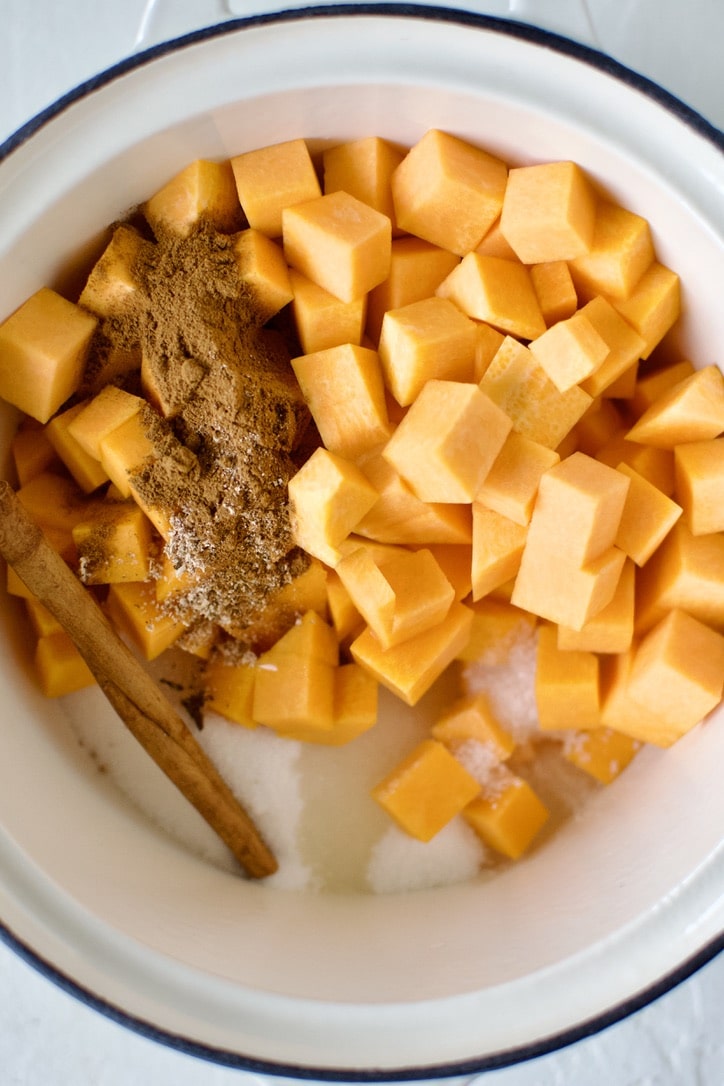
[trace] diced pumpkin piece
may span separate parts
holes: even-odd
[[[140,508],[133,502],[109,503],[98,510],[92,519],[81,521],[73,527],[72,534],[78,553],[80,579],[87,584],[105,584],[123,582],[145,581],[150,575],[152,558],[153,534],[150,522]]]
[[[695,373],[695,366],[687,359],[656,369],[638,377],[634,394],[631,398],[629,406],[634,415],[639,417],[658,400],[660,396],[667,392],[681,381]]]
[[[298,621],[286,631],[264,655],[265,664],[278,663],[281,656],[297,656],[319,661],[336,667],[339,661],[339,650],[338,641],[334,630],[320,615],[312,610],[304,613]]]
[[[429,550],[409,551],[401,547],[383,560],[376,560],[367,548],[362,547],[343,558],[336,567],[336,571],[357,609],[373,631],[383,649],[388,649],[422,633],[444,621],[454,598],[454,590]]]
[[[478,600],[516,576],[519,568],[527,534],[526,528],[504,516],[487,508],[476,501],[473,505],[473,532],[471,574],[473,600]]]
[[[421,841],[429,841],[471,802],[480,790],[480,785],[442,743],[429,739],[424,740],[383,779],[372,789],[372,796],[406,833]]]
[[[531,340],[543,334],[546,327],[527,267],[517,262],[470,251],[438,286],[436,293],[439,297],[449,299],[469,317],[489,323],[498,330],[523,339]]]
[[[672,496],[674,488],[674,455],[672,450],[641,444],[627,439],[625,429],[621,429],[613,434],[605,444],[596,449],[595,456],[600,462],[616,468],[621,463],[625,463],[667,496]]]
[[[221,654],[217,654],[209,664],[204,673],[204,680],[206,695],[205,708],[247,728],[255,728],[258,722],[253,718],[253,702],[254,688],[257,671],[255,664],[250,662],[230,662]]]
[[[724,432],[724,377],[717,366],[709,365],[685,378],[657,399],[644,413],[626,435],[628,440],[667,449],[689,442],[712,439]]]
[[[474,372],[473,379],[479,383],[501,346],[505,338],[503,334],[484,322],[475,321],[477,336],[474,361]]]
[[[615,593],[626,557],[618,548],[612,547],[582,567],[562,559],[555,546],[536,537],[532,541],[529,527],[529,535],[523,553],[511,596],[513,605],[554,623],[579,630],[611,602]]]
[[[395,228],[395,219],[390,178],[406,153],[388,141],[378,137],[366,137],[329,148],[323,152],[324,192],[344,191],[388,217]]]
[[[724,636],[682,610],[674,609],[643,638],[635,654],[628,681],[628,693],[631,698],[659,717],[662,725],[682,736],[703,719],[720,702],[724,680]]]
[[[454,753],[459,746],[471,740],[483,744],[501,762],[509,758],[515,748],[515,741],[509,733],[502,728],[493,711],[486,695],[480,693],[462,697],[456,700],[434,723],[431,731],[432,737],[445,745]]]
[[[499,216],[475,248],[475,252],[485,255],[495,256],[505,259],[518,261],[519,259],[517,255],[501,231],[501,221]]]
[[[44,424],[79,387],[87,352],[97,325],[96,318],[49,288],[41,288],[26,301],[0,325],[0,397]]]
[[[648,358],[678,318],[681,310],[680,289],[680,281],[678,275],[668,268],[658,262],[654,261],[641,277],[631,292],[623,299],[613,299],[616,309],[644,340],[645,346],[641,355],[644,359]]]
[[[282,236],[282,212],[284,208],[321,196],[321,187],[306,142],[300,138],[245,152],[232,158],[231,163],[239,200],[250,227],[259,230],[271,238]]]
[[[677,500],[682,508],[688,525],[693,535],[700,535],[724,531],[724,439],[717,438],[678,445],[674,450],[675,462],[675,492]]]
[[[609,347],[583,312],[579,311],[569,318],[558,322],[529,344],[530,350],[560,392],[565,392],[575,385],[580,384],[600,367],[609,354]]]
[[[260,649],[269,649],[295,621],[301,615],[310,610],[324,618],[328,617],[327,588],[327,571],[319,560],[312,559],[306,569],[291,581],[280,588],[271,596],[263,610],[251,623],[241,628],[231,623],[224,627],[233,636],[238,637]]]
[[[634,630],[635,578],[634,564],[628,560],[623,566],[618,583],[611,601],[590,620],[578,630],[559,625],[557,643],[559,649],[565,651],[581,651],[590,653],[613,654],[627,652],[632,645]]]
[[[469,638],[473,612],[462,603],[454,602],[445,618],[434,627],[389,649],[384,649],[370,629],[366,629],[350,646],[351,657],[408,705],[415,705],[463,648]]]
[[[448,300],[433,296],[385,313],[382,323],[378,349],[386,384],[399,404],[406,406],[414,401],[427,381],[431,379],[471,382],[474,375],[474,362],[477,339],[476,325]]]
[[[526,780],[505,771],[496,782],[495,788],[473,800],[463,812],[464,818],[486,845],[510,859],[517,860],[527,851],[549,817],[549,811]]]
[[[335,570],[329,570],[327,576],[327,595],[330,619],[340,644],[347,641],[361,632],[365,624],[364,620]]]
[[[601,727],[587,731],[568,735],[563,745],[563,756],[571,763],[605,785],[609,784],[628,766],[642,746],[641,742],[610,728]]]
[[[392,176],[392,189],[397,225],[404,230],[461,256],[475,247],[500,214],[507,180],[507,167],[505,163],[477,147],[448,133],[431,128],[408,152]]]
[[[636,613],[636,629],[639,634],[645,632],[673,608],[679,608],[717,629],[724,630],[724,535],[717,533],[695,537],[681,517],[637,576]]]
[[[672,745],[680,736],[680,731],[664,723],[657,712],[647,709],[640,703],[632,699],[629,693],[629,678],[637,647],[635,644],[628,652],[602,658],[602,684],[603,696],[601,718],[602,725],[635,740],[666,748]]]
[[[291,508],[292,529],[295,542],[310,554],[334,568],[340,557],[338,547],[358,522],[372,507],[377,499],[377,491],[354,463],[320,446],[289,481],[288,491]]]
[[[501,232],[524,263],[533,264],[551,261],[568,261],[588,253],[593,240],[596,211],[596,200],[590,183],[580,167],[571,161],[559,161],[510,169],[501,216]]]
[[[476,502],[524,527],[529,523],[535,502],[541,477],[561,460],[558,453],[512,430],[508,435],[502,448],[476,495]]]
[[[84,401],[82,408],[69,422],[69,431],[81,447],[90,456],[100,461],[101,455],[101,444],[113,431],[133,417],[143,407],[143,399],[127,392],[113,385],[107,385],[89,401]]]
[[[546,326],[550,327],[557,322],[572,317],[578,306],[578,299],[567,262],[560,260],[556,260],[535,264],[529,268],[531,280]]]
[[[473,383],[431,380],[426,384],[384,448],[383,454],[422,501],[462,503],[473,500],[512,427],[511,419]]]
[[[682,514],[682,507],[664,494],[646,479],[624,463],[620,463],[616,469],[630,479],[630,485],[614,544],[625,552],[639,566],[643,566],[656,550]]]
[[[105,607],[112,620],[132,641],[146,660],[153,660],[173,644],[184,631],[184,625],[171,615],[166,613],[159,607],[152,582],[119,582],[110,585]]]
[[[596,653],[579,650],[561,650],[558,646],[558,633],[555,627],[543,625],[539,630],[536,662],[535,685],[536,702],[540,727],[545,731],[594,728],[600,724],[599,662]]]
[[[43,694],[49,698],[62,697],[94,684],[96,680],[68,633],[61,631],[42,636],[37,640],[34,662],[40,688]]]
[[[464,663],[480,661],[491,662],[503,662],[516,639],[535,626],[536,620],[534,616],[513,606],[507,601],[488,596],[471,604],[472,618],[471,634],[468,642],[458,655],[457,659]]]
[[[366,314],[366,296],[347,302],[342,301],[329,292],[292,269],[289,274],[293,295],[291,306],[296,330],[303,352],[309,354],[346,344],[360,345],[363,337]]]
[[[424,502],[416,496],[399,474],[379,451],[359,459],[359,466],[377,492],[376,502],[355,527],[356,534],[385,543],[404,544],[461,544],[470,542],[472,536],[470,506],[466,504]]]
[[[382,372],[377,352],[371,349],[350,344],[292,358],[291,364],[325,446],[333,453],[353,459],[387,440],[390,432]]]
[[[645,353],[646,345],[644,339],[628,324],[609,301],[599,296],[592,299],[578,311],[585,317],[609,349],[609,353],[596,370],[582,381],[582,388],[594,397],[602,394],[611,395],[616,390],[612,387],[629,373],[635,381],[638,359]]]
[[[58,456],[81,489],[86,493],[90,493],[108,481],[108,476],[98,460],[90,456],[79,444],[70,430],[71,423],[84,409],[85,403],[82,402],[54,416],[46,425],[46,435]]]
[[[334,693],[333,724],[331,731],[324,734],[323,742],[336,746],[346,744],[372,728],[377,721],[378,703],[378,682],[356,663],[339,665],[334,674]]]
[[[510,417],[517,432],[551,449],[557,449],[563,440],[591,405],[593,397],[576,386],[563,394],[556,388],[530,350],[511,336],[507,336],[486,371],[480,383],[480,388]]]
[[[593,402],[590,408],[575,427],[575,432],[577,447],[576,451],[595,457],[599,449],[605,446],[611,439],[613,435],[621,431],[624,427],[623,418],[618,408],[610,399],[600,397]],[[617,463],[608,465],[616,467]]]
[[[433,556],[447,579],[453,588],[456,600],[462,600],[469,596],[472,590],[472,544],[446,544],[430,544],[427,548]]]
[[[19,485],[22,486],[38,474],[43,473],[55,466],[60,467],[57,455],[47,436],[45,428],[26,415],[19,425],[12,439],[10,447],[13,464]]]
[[[253,695],[253,718],[285,737],[305,741],[330,732],[334,718],[334,678],[336,667],[320,659],[290,653],[268,658],[267,653],[259,657]]]
[[[596,209],[594,230],[589,251],[573,258],[570,263],[570,269],[578,294],[588,298],[600,294],[619,299],[628,297],[655,257],[649,225],[645,219],[629,210],[607,201],[601,201]]]
[[[217,162],[199,159],[186,166],[144,204],[143,210],[145,217],[156,235],[167,233],[186,238],[202,222],[208,222],[221,232],[229,232],[239,225],[239,203],[231,167],[228,161]]]
[[[130,311],[139,305],[139,286],[135,271],[135,265],[144,243],[139,233],[130,225],[122,224],[114,230],[110,241],[91,271],[79,298],[79,305],[96,315],[103,318]]]
[[[338,191],[283,209],[282,215],[284,255],[289,265],[343,301],[350,302],[363,296],[388,276],[391,256],[391,226],[389,218],[348,194]]]
[[[260,231],[250,228],[240,232],[236,237],[234,243],[234,251],[241,275],[253,290],[255,307],[262,323],[266,323],[292,300],[293,294],[288,268],[281,247]]]
[[[373,342],[378,343],[384,315],[389,310],[395,310],[432,296],[440,283],[460,261],[459,256],[418,237],[407,237],[392,238],[390,268],[386,279],[370,291],[367,297],[367,313],[366,330]]]
[[[32,519],[43,528],[48,528],[70,537],[73,527],[81,520],[86,518],[95,506],[90,500],[86,499],[75,482],[68,477],[48,472],[43,472],[34,477],[17,491],[18,499]]]

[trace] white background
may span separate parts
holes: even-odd
[[[0,142],[31,116],[88,77],[152,42],[236,15],[274,10],[277,6],[302,7],[298,0],[282,5],[259,0],[0,0]],[[126,1086],[153,1082],[154,1086],[252,1086],[262,1078],[202,1062],[127,1031],[64,993],[0,943],[0,1086]],[[526,1064],[479,1076],[475,1086],[724,1086],[724,954],[687,981],[637,1014],[569,1048]],[[724,79],[721,66],[721,43],[724,38],[724,4],[719,0],[467,0],[456,5],[536,23],[592,44],[672,91],[719,127],[724,129]]]

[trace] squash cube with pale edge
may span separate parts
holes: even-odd
[[[93,519],[79,522],[71,532],[78,552],[80,577],[85,584],[102,584],[145,581],[150,575],[153,546],[153,534],[150,522],[138,506],[133,502],[107,503]]]
[[[610,603],[616,591],[626,557],[618,548],[612,547],[581,568],[569,560],[563,560],[557,550],[555,542],[549,543],[545,538],[531,537],[530,529],[511,596],[513,605],[554,623],[579,630]]]
[[[390,429],[382,372],[377,352],[372,349],[351,344],[344,345],[293,358],[291,364],[324,444],[331,452],[353,459],[387,440],[390,434]]]
[[[78,388],[90,342],[97,326],[96,318],[49,288],[41,288],[25,302],[0,325],[0,397],[44,424]]]
[[[595,653],[578,650],[561,650],[558,646],[558,632],[554,626],[541,626],[538,633],[535,680],[535,695],[540,727],[545,731],[594,728],[600,725],[599,659]]]
[[[597,370],[609,355],[609,347],[583,312],[578,312],[569,319],[560,321],[529,344],[529,348],[560,392],[566,392],[573,386],[582,382]]]
[[[102,441],[121,425],[126,422],[140,410],[144,403],[142,398],[129,393],[113,385],[108,385],[89,401],[84,401],[83,408],[69,422],[69,432],[88,455],[100,461]]]
[[[222,656],[217,656],[206,669],[204,679],[207,696],[205,708],[247,728],[255,728],[258,722],[253,718],[253,698],[256,675],[255,664],[227,662]]]
[[[377,492],[376,502],[355,527],[355,534],[384,543],[401,544],[468,544],[472,538],[470,508],[469,504],[434,503],[421,501],[393,467],[380,452],[373,452],[358,461],[359,467]]]
[[[332,567],[336,566],[340,556],[337,547],[377,500],[377,492],[359,468],[353,463],[323,448],[318,448],[289,481],[288,492],[291,508],[292,531],[296,543],[310,554]]]
[[[630,763],[641,748],[641,742],[621,733],[605,727],[599,727],[586,732],[572,733],[566,737],[562,749],[563,756],[571,763],[604,785],[611,783]]]
[[[685,514],[686,520],[693,535],[699,535],[724,531],[724,438],[681,444],[675,448],[675,494]]]
[[[570,261],[569,267],[579,296],[587,300],[596,295],[601,294],[618,299],[627,298],[654,259],[654,250],[648,222],[640,216],[613,203],[601,201],[596,209],[594,230],[588,252],[578,255]]]
[[[709,365],[685,378],[662,395],[643,414],[625,436],[628,440],[667,449],[671,449],[680,444],[716,438],[724,431],[724,377],[716,365]]]
[[[79,298],[79,305],[100,317],[108,317],[132,310],[138,304],[139,286],[133,269],[144,243],[139,233],[130,226],[122,225],[114,230],[111,240],[91,271]]]
[[[327,733],[332,729],[334,717],[334,678],[336,667],[320,659],[301,654],[284,653],[269,657],[266,653],[259,657],[253,695],[252,715],[254,719],[287,738],[305,740]]]
[[[349,303],[341,301],[331,293],[292,269],[288,273],[293,294],[291,307],[298,338],[305,355],[346,344],[360,345],[363,337],[366,314],[366,295]]]
[[[557,322],[572,317],[578,306],[578,299],[567,262],[559,260],[533,264],[529,269],[531,280],[546,326],[550,327]]]
[[[537,500],[530,525],[531,544],[536,546],[539,542],[553,548],[566,561],[581,566],[596,558],[614,545],[630,484],[630,477],[582,453],[576,452],[544,473],[540,481]]]
[[[556,449],[592,404],[592,397],[576,385],[564,394],[558,390],[528,348],[509,335],[507,335],[483,376],[479,387],[511,418],[515,431],[551,449]]]
[[[682,507],[660,491],[650,482],[625,463],[620,463],[616,469],[630,479],[630,485],[614,544],[625,552],[639,566],[645,565],[682,514]]]
[[[41,692],[48,698],[62,697],[93,685],[96,681],[93,674],[70,637],[65,631],[59,631],[39,637],[35,647],[34,664]]]
[[[670,747],[680,736],[680,731],[663,722],[658,713],[647,708],[631,698],[629,691],[629,679],[637,647],[633,646],[628,652],[601,658],[603,700],[601,714],[601,725],[643,743],[648,743],[665,748]]]
[[[143,206],[144,215],[156,235],[167,233],[187,238],[200,222],[207,222],[221,232],[229,232],[238,226],[240,218],[239,202],[231,166],[228,161],[218,162],[197,159],[179,172]]]
[[[560,462],[560,454],[511,429],[499,454],[485,478],[475,498],[476,502],[522,526],[526,526],[531,518],[541,478],[550,469]]]
[[[266,323],[292,300],[293,295],[288,268],[281,247],[260,231],[250,228],[237,234],[234,243],[234,252],[240,273],[253,292],[255,307],[260,323]]]
[[[385,313],[432,296],[441,282],[460,261],[460,257],[449,251],[417,237],[401,237],[392,239],[390,267],[387,278],[368,293],[367,301],[366,331],[374,343],[378,341]]]
[[[645,341],[623,318],[608,300],[600,296],[594,298],[579,310],[580,316],[586,319],[608,348],[608,354],[594,371],[582,381],[582,388],[594,397],[606,392],[629,372],[634,372],[639,359],[646,349]]]
[[[391,253],[391,226],[389,218],[341,190],[286,208],[282,211],[282,227],[284,254],[289,265],[343,301],[350,302],[362,297],[386,278],[389,272]]]
[[[470,635],[472,612],[462,603],[454,602],[443,621],[430,629],[389,649],[384,649],[372,631],[366,628],[352,643],[350,650],[353,659],[408,705],[414,706],[433,684],[464,647]]]
[[[109,618],[128,635],[147,661],[155,659],[175,642],[185,630],[184,624],[162,610],[157,603],[154,586],[151,582],[111,583],[105,605]]]
[[[336,571],[357,609],[368,624],[384,649],[388,649],[430,629],[444,620],[454,599],[454,590],[429,550],[410,551],[400,548],[382,560],[375,558],[368,549],[362,547],[345,556],[336,567]]]
[[[640,357],[647,359],[666,334],[673,326],[681,313],[680,279],[676,273],[655,260],[644,273],[631,292],[623,299],[610,298],[616,309],[643,339],[645,345]]]
[[[404,230],[461,256],[473,249],[498,217],[502,207],[507,178],[507,166],[499,159],[459,138],[436,129],[431,129],[411,148],[392,176],[391,182],[397,225]]]
[[[617,654],[627,652],[632,645],[634,629],[635,577],[634,563],[629,560],[624,563],[616,590],[610,602],[578,631],[559,624],[557,643],[559,649],[565,651],[579,651],[602,654]]]
[[[526,780],[506,771],[495,785],[495,789],[474,799],[463,812],[464,818],[486,845],[511,859],[519,859],[527,850],[548,819],[549,811]]]
[[[321,196],[321,187],[306,143],[302,138],[288,141],[243,153],[232,158],[231,164],[239,201],[250,226],[273,238],[282,236],[282,210],[295,204]]]
[[[472,741],[482,744],[501,762],[507,760],[515,748],[515,741],[509,733],[502,728],[493,711],[486,695],[480,693],[458,698],[434,723],[431,731],[432,737],[445,745],[454,753],[456,749],[463,744]]]
[[[345,191],[389,218],[395,231],[394,206],[391,187],[391,176],[404,158],[405,153],[388,141],[378,137],[367,137],[337,145],[324,151],[322,156],[324,189],[325,194],[336,191]]]
[[[70,427],[74,419],[84,410],[85,402],[82,402],[54,416],[46,425],[46,435],[58,456],[81,489],[86,493],[90,493],[108,481],[108,477],[99,460],[89,455],[79,444],[71,432]]]
[[[582,169],[573,162],[559,161],[510,169],[501,216],[501,232],[522,262],[532,264],[553,261],[568,261],[588,253],[593,240],[596,211],[596,202],[592,188]]]
[[[462,503],[472,501],[491,467],[512,427],[511,418],[473,383],[430,380],[425,385],[383,450],[383,455],[407,482],[422,501]]]
[[[471,579],[473,600],[478,600],[515,577],[519,568],[527,536],[527,528],[475,502],[473,506],[473,533],[471,567]]]
[[[475,323],[467,317],[449,300],[437,297],[431,297],[385,313],[382,323],[378,351],[387,387],[400,405],[406,406],[413,402],[426,382],[432,379],[472,382],[474,374],[474,362],[478,336]]]
[[[443,744],[431,739],[423,741],[382,780],[372,790],[372,796],[405,833],[423,842],[429,841],[476,797],[480,791],[480,785]]]
[[[635,626],[637,634],[644,634],[671,609],[680,608],[705,623],[724,631],[724,534],[715,533],[694,537],[684,519],[680,518],[654,554],[637,575]]]
[[[724,680],[724,636],[682,610],[674,609],[642,640],[636,652],[629,675],[628,690],[630,698],[658,716],[663,725],[682,736],[703,719],[720,702]]]
[[[450,300],[469,317],[489,323],[499,330],[522,339],[530,340],[544,334],[546,327],[528,269],[518,262],[472,252],[467,254],[442,282],[436,290],[438,296]]]

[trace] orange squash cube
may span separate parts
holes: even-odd
[[[461,257],[420,238],[406,236],[392,239],[390,267],[387,278],[368,293],[367,300],[366,330],[373,343],[378,342],[384,316],[387,311],[401,308],[411,303],[431,297],[440,283],[459,262]]]
[[[204,674],[204,683],[207,696],[205,704],[205,708],[215,712],[229,720],[248,728],[255,728],[258,722],[253,718],[253,704],[254,686],[257,672],[255,664],[242,662],[232,663],[224,659],[223,655],[217,655],[207,667]]]
[[[351,302],[362,297],[386,278],[389,272],[391,253],[391,226],[389,218],[348,194],[338,191],[284,209],[282,213],[282,227],[284,254],[288,264],[342,301]]]
[[[570,262],[570,269],[577,291],[587,300],[599,294],[621,299],[628,297],[654,258],[654,250],[648,222],[640,216],[613,203],[601,201],[596,210],[593,234],[588,252],[577,255]]]
[[[682,514],[682,507],[664,494],[625,463],[620,463],[617,470],[630,479],[630,485],[614,544],[631,557],[638,566],[644,566]]]
[[[81,489],[86,493],[90,493],[108,481],[108,476],[99,461],[87,453],[77,442],[70,429],[73,420],[84,410],[86,404],[82,402],[54,416],[46,425],[46,436],[58,456]]]
[[[505,772],[497,782],[495,789],[474,799],[463,812],[464,818],[486,845],[510,859],[517,860],[525,853],[549,818],[548,810],[527,782],[511,773]]]
[[[512,427],[511,419],[476,384],[439,380],[429,380],[385,446],[383,456],[407,482],[422,501],[464,503],[474,499]]]
[[[134,416],[143,406],[143,399],[127,392],[113,385],[107,385],[90,400],[84,402],[81,410],[69,422],[69,432],[83,450],[90,456],[100,461],[101,455],[101,443],[118,427]]]
[[[239,203],[231,167],[228,161],[217,162],[205,160],[196,160],[185,167],[144,204],[143,210],[145,217],[155,234],[169,233],[186,238],[200,223],[206,221],[222,232],[230,232],[240,224]]]
[[[560,392],[565,392],[575,385],[580,384],[601,366],[609,354],[609,347],[583,312],[579,311],[569,318],[558,322],[529,344],[530,350]]]
[[[610,784],[630,763],[642,746],[641,742],[604,726],[584,732],[567,734],[562,750],[563,757],[604,785]]]
[[[628,652],[602,658],[602,686],[603,696],[601,716],[601,725],[638,742],[648,743],[665,748],[670,747],[680,736],[680,731],[663,722],[659,714],[631,698],[629,691],[629,679],[637,648],[635,643]]]
[[[480,661],[491,662],[504,662],[511,647],[518,637],[523,636],[535,626],[537,620],[534,616],[511,605],[508,601],[488,596],[471,604],[472,618],[471,632],[468,642],[456,658],[464,663]]]
[[[512,429],[476,495],[475,502],[525,527],[530,521],[542,476],[561,461],[558,453],[516,432]]]
[[[457,699],[434,723],[431,731],[432,737],[445,745],[454,753],[456,749],[463,744],[472,741],[482,744],[500,761],[507,760],[515,748],[515,741],[500,725],[485,694],[474,694]]]
[[[714,439],[724,432],[724,377],[717,366],[709,365],[687,377],[672,387],[651,405],[628,432],[626,436],[628,440],[667,449],[689,442]]]
[[[611,601],[591,619],[577,630],[562,625],[558,626],[557,647],[564,651],[579,651],[602,654],[615,654],[627,652],[632,645],[634,630],[635,574],[633,562],[627,561],[623,565],[618,583]]]
[[[259,230],[271,238],[281,237],[282,233],[282,210],[297,203],[313,199],[321,195],[321,187],[306,143],[302,138],[288,141],[243,153],[232,158],[231,165],[239,200],[250,227]]]
[[[36,673],[41,691],[48,698],[62,697],[92,685],[96,682],[95,678],[84,659],[67,633],[60,631],[41,636],[37,641],[34,660]]]
[[[252,289],[256,308],[262,323],[266,323],[292,300],[293,294],[288,268],[281,247],[260,231],[250,228],[240,232],[236,237],[234,244],[234,251],[241,275]]]
[[[693,536],[724,531],[724,439],[718,438],[679,445],[675,449],[675,492]]]
[[[718,533],[695,536],[681,517],[637,576],[636,609],[635,621],[637,634],[644,633],[674,608],[679,608],[716,629],[724,630],[724,535]]]
[[[618,548],[612,547],[582,567],[561,558],[554,543],[550,544],[536,535],[531,537],[531,527],[510,598],[513,605],[554,623],[579,630],[609,604],[614,596],[626,557]]]
[[[641,355],[644,359],[648,358],[678,318],[681,310],[680,283],[679,277],[670,269],[654,261],[644,273],[630,293],[623,299],[612,299],[617,310],[642,338],[645,345]]]
[[[545,731],[594,728],[600,724],[600,711],[599,660],[595,653],[579,650],[561,650],[558,646],[558,632],[555,626],[544,625],[539,629],[536,663],[535,686],[536,702],[540,727]]]
[[[367,295],[349,302],[341,301],[331,293],[292,269],[289,274],[293,295],[291,307],[297,333],[304,354],[309,354],[346,344],[361,345],[365,324]]]
[[[372,790],[372,796],[406,833],[421,841],[428,842],[472,801],[480,790],[480,785],[445,747],[442,743],[429,739],[423,741],[382,780]]]
[[[640,417],[660,396],[667,392],[681,381],[695,373],[695,366],[687,359],[656,369],[638,378],[634,394],[631,398],[629,406],[632,412],[636,417]]]
[[[326,735],[332,730],[334,718],[334,678],[336,667],[320,659],[290,653],[277,655],[270,660],[265,653],[259,658],[254,686],[252,714],[254,719],[287,738],[305,740]]]
[[[392,176],[392,188],[397,224],[401,229],[461,256],[474,249],[500,214],[507,180],[507,168],[505,163],[477,147],[448,133],[431,128],[409,151]]]
[[[550,327],[558,321],[570,318],[575,313],[578,306],[577,296],[568,265],[565,261],[557,260],[532,265],[529,269],[531,280],[546,326]]]
[[[596,212],[596,200],[591,185],[581,168],[573,162],[559,161],[510,169],[501,216],[501,231],[519,258],[528,265],[552,261],[569,261],[588,253],[593,241]]]
[[[469,317],[486,322],[499,330],[522,339],[532,340],[546,332],[546,327],[527,267],[517,262],[470,251],[438,286],[436,294],[451,301]]]
[[[115,228],[109,243],[90,273],[79,298],[79,305],[102,318],[125,312],[137,307],[139,299],[139,285],[133,268],[144,244],[139,233],[130,226],[123,224]]]
[[[39,425],[37,421],[26,416],[19,425],[11,441],[10,450],[19,486],[22,486],[35,476],[55,466],[60,466],[56,452],[49,440],[44,426]]]
[[[391,186],[391,176],[404,157],[405,152],[386,140],[376,137],[367,137],[337,145],[324,151],[322,156],[323,168],[324,192],[344,191],[390,218],[395,231],[395,220]]]
[[[295,542],[310,554],[334,568],[340,557],[338,546],[365,514],[370,510],[377,500],[377,492],[360,469],[353,463],[320,446],[289,481],[288,490],[291,509],[292,527]]]
[[[153,534],[150,522],[140,508],[133,502],[110,503],[98,510],[93,519],[81,521],[72,528],[72,536],[78,552],[80,577],[85,584],[104,584],[147,580],[150,574],[153,554]]]
[[[473,505],[473,537],[472,544],[471,577],[473,600],[478,600],[515,577],[519,568],[527,536],[527,528],[498,513],[487,508],[476,501]]]
[[[0,397],[42,423],[46,422],[78,388],[89,346],[97,325],[97,318],[48,288],[41,288],[26,301],[0,325]]]
[[[110,586],[105,606],[109,616],[119,629],[124,632],[139,650],[146,660],[153,660],[173,644],[184,631],[184,625],[172,616],[164,612],[156,600],[155,589],[151,582],[118,582]]]

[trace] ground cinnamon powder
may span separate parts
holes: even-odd
[[[141,355],[140,384],[151,405],[142,417],[155,451],[133,479],[142,499],[169,512],[172,529],[164,551],[180,574],[190,574],[191,587],[171,597],[170,605],[185,622],[211,622],[238,634],[259,614],[273,593],[305,569],[309,558],[292,543],[286,483],[299,467],[294,457],[310,417],[289,362],[289,350],[282,336],[263,327],[253,292],[241,276],[235,253],[235,236],[220,233],[204,224],[187,238],[167,236],[143,243],[133,273],[140,287],[137,303],[124,315],[102,323],[85,384],[94,384],[120,350],[125,358]],[[139,381],[138,369],[123,373],[118,382],[129,388]]]

